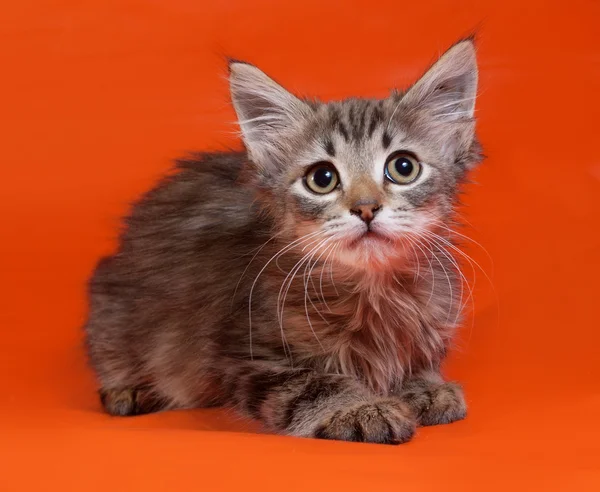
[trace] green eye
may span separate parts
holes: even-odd
[[[403,152],[395,152],[388,159],[385,166],[385,176],[391,181],[396,184],[407,184],[413,182],[419,175],[421,170],[421,166],[415,156],[409,153]]]
[[[316,163],[313,167],[311,167],[305,177],[305,183],[308,189],[314,193],[323,194],[329,193],[335,189],[339,183],[339,177],[333,165],[327,162]]]

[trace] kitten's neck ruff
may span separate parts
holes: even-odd
[[[431,306],[426,304],[429,293],[429,284],[421,284],[414,274],[414,270],[404,271],[400,270],[361,272],[351,272],[347,269],[336,268],[333,279],[339,284],[339,295],[330,302],[335,317],[324,326],[315,315],[312,325],[326,350],[324,361],[325,370],[344,374],[361,379],[375,392],[385,394],[412,372],[433,368],[441,359],[447,342],[454,328],[451,323],[445,323],[436,318],[435,313],[443,312],[445,307],[436,306],[436,298],[431,299]]]
[[[444,327],[435,321],[404,282],[391,276],[380,278],[371,277],[357,284],[354,292],[341,299],[340,304],[345,305],[348,314],[344,326],[343,332],[339,333],[334,348],[327,361],[329,368],[345,374],[360,378],[375,392],[385,394],[412,372],[434,367],[441,358],[449,334]]]

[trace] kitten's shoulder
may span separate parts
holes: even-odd
[[[246,226],[254,213],[253,206],[255,198],[251,188],[244,184],[242,174],[247,161],[245,154],[240,152],[221,153],[195,153],[177,161],[174,171],[163,179],[134,205],[131,214],[126,221],[129,229],[148,223],[182,227],[190,232],[200,229],[234,229],[241,226]]]
[[[186,156],[175,161],[176,165],[176,169],[179,173],[188,177],[192,177],[199,178],[212,176],[217,177],[225,181],[236,181],[239,177],[244,165],[247,161],[245,152],[235,152],[199,152],[191,153]]]

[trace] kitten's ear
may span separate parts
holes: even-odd
[[[243,62],[233,61],[229,65],[229,78],[232,101],[237,115],[243,138],[252,160],[261,167],[270,167],[277,164],[285,155],[287,136],[292,129],[298,127],[310,114],[312,110],[306,103],[296,97],[254,66]]]
[[[402,99],[402,104],[408,111],[416,114],[420,124],[429,128],[439,140],[444,150],[457,153],[468,152],[474,140],[474,112],[478,78],[478,71],[474,44],[472,39],[466,39],[456,44],[443,54],[439,59],[408,91]]]
[[[478,72],[473,40],[467,39],[456,44],[443,54],[440,58],[409,90],[403,98],[406,103],[419,106],[430,111],[433,115],[451,120],[465,117],[472,118],[474,113],[475,98],[477,90]]]

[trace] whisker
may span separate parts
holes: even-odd
[[[450,307],[447,314],[446,321],[447,325],[450,315],[450,311],[452,307],[453,303],[453,288],[451,280],[445,267],[442,262],[437,255],[434,254],[433,257],[438,262],[444,273],[446,277],[449,288],[450,303],[449,301]],[[431,244],[423,235],[422,237],[430,244]],[[461,301],[462,303],[462,298]]]
[[[315,285],[312,277],[312,273],[319,261],[322,256],[333,248],[333,244],[329,244],[321,253],[318,257],[313,263],[311,268],[310,260],[305,269],[305,276],[307,268],[311,269],[308,272],[308,277],[306,280],[306,289],[308,286],[308,281],[310,281],[314,291],[317,297],[318,302],[323,302],[328,310],[329,308],[324,297],[325,296],[320,297]],[[319,315],[325,322],[326,324],[330,324],[329,323],[312,301],[312,297],[309,296],[309,299],[313,307]],[[323,272],[325,263],[321,267],[321,273]]]
[[[471,268],[473,275],[473,280],[472,291],[475,285],[476,279],[475,270],[475,266],[481,271],[488,282],[491,288],[495,298],[497,309],[498,325],[500,322],[500,305],[498,293],[491,279],[485,270],[481,266],[481,265],[470,256],[459,248],[446,239],[438,236],[441,241],[442,241],[459,254],[468,262]],[[483,249],[486,253],[488,252],[481,245],[482,251]],[[452,233],[457,231],[450,230],[446,229]]]
[[[320,231],[315,231],[317,232],[310,233],[293,241],[281,249],[266,262],[255,278],[250,289],[248,305],[249,319],[249,335],[250,357],[253,361],[252,334],[252,298],[254,290],[259,278],[271,262],[276,258],[284,254],[296,245],[312,238],[320,233]]]
[[[473,290],[470,285],[466,277],[463,273],[459,265],[450,252],[437,242],[435,233],[427,232],[432,242],[439,251],[451,262],[458,273],[462,277],[461,286],[461,292],[459,312],[458,312],[455,320],[455,324],[457,323],[461,313],[470,300],[474,308],[474,303]],[[465,285],[466,284],[469,291],[469,296],[466,302],[463,304],[464,291],[463,280]]]
[[[466,253],[446,239],[438,235],[438,238],[442,241],[449,247],[451,248],[459,254],[469,262],[473,270],[473,274],[474,278],[473,281],[473,285],[475,285],[475,274],[473,266],[474,264],[482,272],[492,287],[493,285],[491,279],[479,263]]]
[[[231,307],[233,307],[233,302],[234,304],[236,294],[238,290],[240,284],[244,276],[249,268],[251,264],[257,256],[267,245],[270,242],[280,235],[280,233],[278,233],[269,238],[267,241],[260,246],[247,265],[243,271],[235,287],[232,297]]]
[[[432,285],[430,290],[430,294],[426,306],[428,306],[432,298],[435,291],[435,270],[429,256],[425,252],[422,247],[429,251],[433,257],[434,254],[433,251],[421,242],[418,234],[414,239],[419,243],[414,245],[421,250],[428,262],[431,275],[432,279]]]
[[[286,298],[292,283],[299,270],[306,261],[310,258],[310,254],[317,248],[327,240],[327,238],[322,240],[317,237],[317,239],[313,239],[309,244],[313,244],[317,242],[317,246],[313,247],[309,252],[302,256],[285,278],[282,284],[279,292],[277,304],[278,308],[278,316],[282,340],[284,343],[284,350],[287,343],[286,341],[283,324],[284,318],[284,310]],[[283,297],[281,296],[283,291]],[[307,247],[305,246],[303,250]]]
[[[408,244],[412,249],[416,263],[416,270],[417,268],[415,279],[414,277],[413,283],[416,283],[418,278],[420,278],[420,262],[418,254],[415,249],[413,244],[409,239]]]
[[[282,310],[279,308],[282,295],[291,276],[295,274],[309,256],[313,250],[312,248],[308,253],[303,254],[290,270],[287,272],[286,276],[281,285],[277,301],[278,308],[277,313],[278,320],[282,320],[283,316]],[[310,239],[313,239],[307,244],[312,245],[324,241],[317,236]]]
[[[485,247],[470,237],[455,230],[449,227],[445,224],[434,218],[435,225],[446,231],[452,235],[457,236],[470,242],[475,245],[483,251],[486,255],[490,261],[493,271],[494,267],[494,263],[493,259],[491,255]]]
[[[325,349],[315,331],[311,321],[309,312],[308,308],[308,304],[307,300],[310,300],[310,302],[313,307],[325,322],[325,323],[329,324],[316,307],[308,294],[308,280],[306,276],[307,268],[310,267],[310,263],[318,251],[314,251],[321,245],[313,249],[313,254],[309,259],[305,268],[304,275],[304,297],[305,311],[308,323],[311,330],[315,338],[319,344],[323,352],[325,352]],[[326,239],[320,244],[324,244],[328,241]],[[319,257],[316,261],[322,256],[323,251]],[[312,269],[309,271],[312,272]]]
[[[327,262],[331,257],[332,263],[333,266],[333,259],[332,255],[337,247],[338,246],[334,244],[331,249],[325,260],[321,270],[319,281],[319,285],[321,297],[328,311],[331,313],[332,311],[327,302],[324,295],[323,290],[323,275],[326,269]]]
[[[334,280],[333,263],[333,258],[330,264],[330,278],[332,286],[334,289],[337,298],[340,295],[337,288]],[[335,247],[333,255],[335,255],[340,247],[342,243],[338,243]]]

